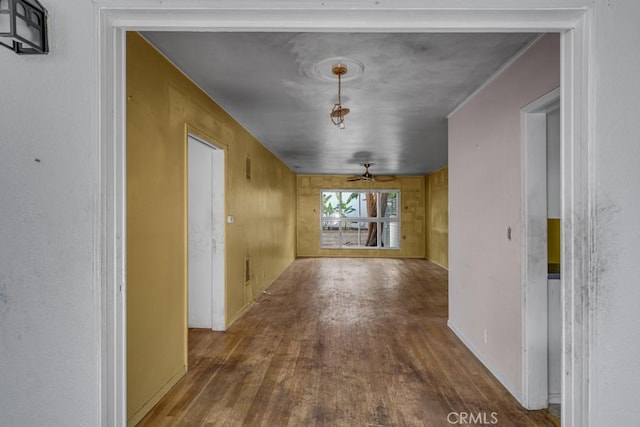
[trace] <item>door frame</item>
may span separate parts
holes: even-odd
[[[212,273],[211,329],[215,331],[226,331],[226,325],[226,242],[226,199],[225,195],[226,187],[226,147],[222,144],[217,143],[214,139],[197,130],[192,126],[187,125],[186,140],[186,149],[188,154],[190,138],[211,148],[215,151],[221,153],[222,159],[221,171],[213,171],[217,179],[214,183],[213,191],[222,201],[222,206],[214,211],[214,226],[222,230],[222,234],[217,243],[222,249],[213,253]],[[186,166],[187,198],[186,205],[188,209],[189,185],[189,166],[188,161]],[[187,292],[187,306],[185,312],[188,316],[189,297]],[[186,212],[187,224],[187,237],[189,220],[188,212]],[[187,249],[187,265],[190,260]],[[189,278],[187,278],[187,288],[189,285]],[[186,323],[188,328],[188,317]]]
[[[593,197],[595,180],[592,169],[593,149],[590,131],[590,120],[593,114],[591,67],[592,45],[592,0],[577,0],[540,4],[540,0],[523,0],[507,8],[501,0],[460,1],[453,5],[443,0],[396,0],[392,9],[380,7],[378,2],[329,2],[273,0],[268,8],[263,0],[220,0],[213,2],[194,0],[93,0],[97,25],[95,93],[97,101],[94,105],[97,179],[96,201],[102,209],[94,220],[94,239],[98,243],[94,256],[95,269],[100,272],[101,292],[95,301],[101,335],[96,339],[101,350],[101,419],[104,426],[126,425],[126,308],[125,220],[126,76],[125,70],[126,32],[142,30],[224,31],[431,32],[561,32],[562,181],[563,185],[562,225],[563,365],[562,423],[566,426],[588,426],[590,414],[589,375],[592,367],[590,358],[594,345],[592,327],[595,311],[589,309],[592,297],[590,287],[594,280],[590,254],[594,248],[594,222]]]
[[[547,138],[546,124],[548,112],[557,108],[561,99],[559,87],[532,102],[521,109],[522,196],[522,357],[522,405],[528,409],[540,409],[548,407],[548,303],[547,246]]]

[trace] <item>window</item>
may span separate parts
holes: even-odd
[[[339,248],[350,249],[359,248],[400,249],[400,190],[321,190],[321,248]]]

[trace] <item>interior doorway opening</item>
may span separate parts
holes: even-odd
[[[99,253],[99,269],[102,273],[103,293],[96,301],[96,309],[101,313],[102,337],[102,417],[104,425],[126,425],[126,316],[126,274],[125,251],[122,244],[126,236],[124,216],[126,175],[123,171],[126,143],[124,120],[125,103],[124,40],[127,30],[144,28],[242,30],[266,29],[277,30],[309,28],[325,28],[337,30],[405,31],[409,29],[423,31],[487,31],[520,29],[539,32],[562,30],[563,165],[573,167],[563,169],[564,217],[572,226],[563,228],[563,337],[563,401],[565,408],[563,415],[567,425],[587,425],[589,417],[589,352],[590,348],[589,293],[583,283],[591,283],[592,214],[589,196],[594,184],[588,172],[590,99],[589,59],[591,48],[589,10],[584,7],[564,7],[550,8],[541,16],[538,5],[499,10],[489,1],[483,1],[473,8],[445,10],[436,8],[435,1],[421,9],[389,11],[369,9],[365,14],[358,8],[340,10],[342,19],[336,22],[334,10],[293,10],[275,14],[271,11],[238,8],[233,2],[223,2],[229,7],[221,12],[222,5],[195,10],[180,10],[170,1],[161,5],[135,9],[116,5],[97,5],[99,27],[98,76],[95,89],[100,101],[96,108],[99,125],[100,200],[102,208],[98,239],[102,244]]]
[[[522,404],[529,409],[540,409],[561,403],[562,392],[561,388],[562,324],[560,260],[560,235],[562,216],[562,205],[561,168],[560,89],[556,89],[524,107],[521,111],[523,180],[523,240],[524,244],[522,277],[523,331],[523,377]]]
[[[187,327],[192,328],[205,328],[223,332],[226,328],[225,297],[225,181],[224,171],[225,157],[224,150],[218,148],[213,144],[190,133],[187,138],[188,166],[188,291]]]

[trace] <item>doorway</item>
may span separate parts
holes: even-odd
[[[170,1],[137,7],[103,4],[96,5],[98,32],[97,73],[95,90],[100,102],[96,107],[100,144],[98,151],[100,165],[101,249],[97,257],[102,276],[103,294],[96,301],[96,309],[101,313],[102,335],[102,417],[104,426],[126,424],[126,389],[125,342],[126,266],[122,242],[126,236],[124,216],[126,175],[123,171],[125,146],[124,115],[126,101],[124,64],[125,36],[128,30],[160,29],[169,30],[254,31],[332,30],[337,31],[436,31],[451,32],[471,30],[481,32],[516,30],[539,32],[562,31],[562,69],[563,157],[563,182],[564,218],[572,227],[563,227],[563,372],[563,419],[566,425],[587,425],[589,417],[590,332],[590,295],[584,283],[592,283],[591,252],[593,246],[590,196],[595,179],[588,173],[591,111],[590,88],[591,23],[589,6],[549,6],[542,15],[536,2],[500,9],[490,0],[479,1],[473,6],[453,6],[444,10],[438,1],[426,1],[419,7],[399,7],[393,11],[375,6],[349,7],[336,5],[319,8],[285,8],[276,11],[252,1],[239,6],[233,1],[222,1],[213,6],[200,6],[196,9],[181,9],[178,1]]]
[[[522,271],[523,339],[523,377],[522,404],[529,409],[547,408],[550,403],[559,404],[561,397],[561,331],[562,326],[560,264],[560,227],[562,198],[560,150],[561,146],[560,113],[560,89],[556,89],[524,107],[521,111],[523,180],[523,267]]]
[[[187,136],[188,166],[188,316],[188,328],[204,328],[220,331],[225,331],[225,226],[224,165],[225,161],[224,150],[217,148],[212,144],[191,134]]]

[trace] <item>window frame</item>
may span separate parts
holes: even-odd
[[[320,232],[319,243],[321,249],[352,250],[401,250],[401,190],[396,188],[388,189],[337,188],[339,189],[320,189],[319,200],[320,207],[319,212],[319,222]],[[376,223],[376,236],[383,236],[381,225],[386,224],[389,231],[392,223],[397,225],[397,246],[393,247],[385,246],[383,239],[376,238],[376,246],[368,246],[365,244],[360,244],[360,236],[358,233],[358,245],[344,244],[342,241],[343,230],[350,228],[345,226],[350,223]],[[342,216],[341,200],[343,200],[342,193],[357,193],[361,194],[372,193],[376,193],[376,217],[362,216],[362,211],[359,216],[353,217]],[[384,193],[396,195],[396,216],[380,216],[381,210],[380,199],[379,195]],[[325,216],[324,202],[323,197],[326,193],[339,194],[339,198],[338,209],[339,217],[333,217]],[[338,240],[337,244],[326,244],[324,238],[325,224],[331,222],[338,223]]]

